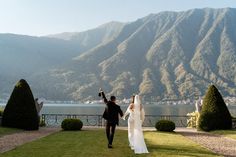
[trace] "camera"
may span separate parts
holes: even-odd
[[[98,95],[100,98],[102,96],[101,92],[99,92]]]

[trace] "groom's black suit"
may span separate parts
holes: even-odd
[[[105,95],[103,91],[102,93],[101,91],[102,97],[107,106],[105,111],[103,115],[103,118],[107,120],[106,127],[106,132],[108,143],[108,145],[109,149],[112,145],[114,135],[115,131],[116,125],[119,125],[119,113],[122,118],[123,114],[123,113],[119,105],[118,105],[113,101],[110,100],[110,101],[107,100]]]

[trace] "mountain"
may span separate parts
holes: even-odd
[[[64,84],[68,82],[66,77],[72,73],[70,67],[73,62],[72,58],[77,56],[83,52],[96,46],[96,44],[101,44],[107,40],[110,40],[121,28],[123,24],[116,22],[111,22],[85,32],[75,33],[71,40],[67,38],[62,38],[60,34],[43,37],[39,37],[11,34],[0,34],[0,73],[1,71],[0,80],[0,99],[8,97],[14,85],[19,79],[24,78],[27,80],[32,87],[33,93],[38,97],[44,97],[48,99],[59,100],[68,100],[72,99],[69,92],[72,92],[66,90],[70,87],[64,87]]]
[[[66,67],[67,63],[71,62],[71,58],[79,54],[80,51],[78,45],[73,44],[64,40],[52,39],[44,37],[35,37],[22,35],[6,34],[0,34],[0,72],[1,70],[0,83],[1,90],[0,98],[5,94],[9,95],[14,85],[19,79],[24,78],[29,79],[30,84],[34,84],[33,87],[37,93],[40,91],[40,93],[47,93],[44,95],[53,95],[54,91],[52,90],[53,84],[49,84],[50,80],[47,74],[55,68],[62,67]],[[50,91],[50,94],[48,92],[46,91]]]
[[[236,9],[232,8],[214,9],[206,8],[204,9],[195,9],[179,12],[163,12],[156,14],[151,14],[145,17],[129,23],[124,23],[112,22],[88,31],[77,33],[65,33],[47,36],[48,37],[29,37],[14,35],[10,36],[5,34],[0,34],[0,55],[5,57],[5,59],[0,58],[0,70],[5,72],[0,77],[0,83],[3,81],[9,82],[9,78],[20,79],[19,77],[22,72],[14,72],[14,67],[20,67],[29,69],[30,75],[38,77],[29,77],[29,74],[25,75],[34,86],[33,90],[38,95],[50,99],[64,100],[71,99],[78,100],[97,99],[97,91],[101,86],[109,95],[113,94],[119,97],[120,99],[129,97],[135,93],[142,95],[144,99],[152,100],[169,99],[184,99],[188,97],[195,97],[204,94],[209,84],[215,84],[224,96],[235,96],[236,90]],[[41,67],[37,69],[37,63],[31,60],[35,58],[40,61],[47,62]],[[15,66],[19,58],[26,61],[24,66]],[[0,91],[6,92],[6,84],[0,84]],[[7,70],[7,66],[1,66],[8,64],[11,70]],[[42,52],[43,56],[35,52]],[[39,42],[45,44],[40,46]]]
[[[89,30],[84,32],[67,32],[58,34],[50,35],[47,37],[53,38],[67,40],[71,42],[72,43],[76,43],[80,45],[80,49],[84,50],[84,51],[90,48],[92,48],[100,44],[102,44],[110,40],[111,40],[117,36],[123,27],[124,25],[124,23],[117,22],[113,21],[102,25],[94,29]]]

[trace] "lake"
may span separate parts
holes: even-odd
[[[41,114],[84,114],[93,115],[97,114],[100,115],[102,114],[104,110],[105,104],[44,104],[44,105],[41,111]],[[185,115],[190,112],[192,112],[196,109],[194,105],[163,105],[150,104],[146,105],[143,105],[145,110],[146,115]],[[228,107],[231,114],[231,115],[236,117],[236,105],[229,105]],[[121,104],[121,109],[125,112],[128,106],[128,104]],[[6,104],[0,104],[0,106],[4,106]]]
[[[98,115],[102,115],[103,112],[105,107],[105,104],[44,104],[44,105],[41,111],[41,114],[52,114],[50,115],[45,116],[45,123],[49,126],[59,126],[63,120],[64,119],[72,116],[67,116],[72,115],[73,118],[77,118],[81,119],[86,126],[99,126],[104,125],[104,120],[101,119],[101,116],[96,116]],[[147,115],[143,124],[143,126],[150,126],[148,127],[154,126],[157,121],[161,119],[167,119],[171,120],[179,127],[187,126],[187,119],[186,114],[194,111],[196,106],[192,105],[163,105],[153,104],[149,104],[147,105],[143,105],[146,115]],[[236,104],[235,106],[231,105],[232,106],[228,106],[230,112],[232,116],[236,117]],[[128,106],[128,104],[121,104],[121,109],[125,112]],[[120,120],[120,126],[127,126],[127,121]],[[4,104],[0,104],[0,106],[4,107]],[[54,114],[61,114],[59,115],[52,115]],[[61,115],[63,114],[68,114],[68,115]],[[166,116],[160,116],[162,115],[168,115]],[[89,115],[87,116],[82,116],[84,115]]]

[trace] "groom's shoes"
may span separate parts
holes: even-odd
[[[112,148],[112,145],[110,144],[108,144],[108,148]]]

